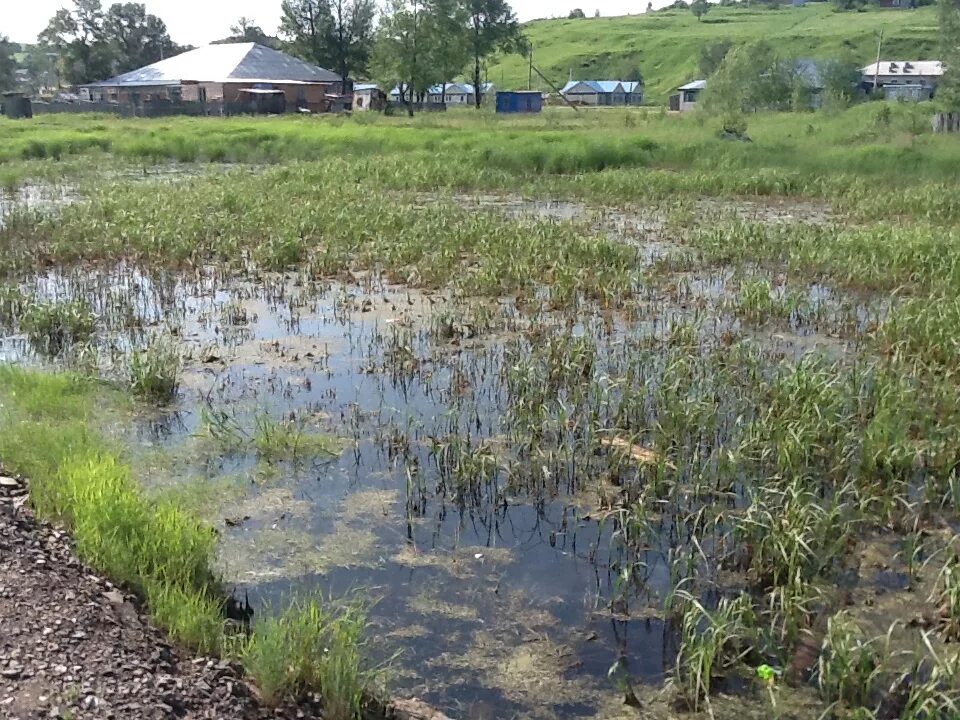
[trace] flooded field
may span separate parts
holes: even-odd
[[[754,673],[762,665],[781,677],[813,673],[832,615],[848,613],[877,636],[895,619],[897,648],[910,622],[933,628],[926,596],[939,581],[921,558],[949,540],[949,524],[910,525],[902,508],[932,514],[953,456],[952,442],[923,415],[917,389],[890,371],[878,333],[896,307],[892,296],[804,269],[795,258],[805,239],[835,232],[840,219],[824,202],[697,199],[673,206],[613,210],[576,201],[528,200],[506,195],[419,195],[407,211],[452,207],[501,233],[585,235],[626,260],[623,288],[591,287],[587,268],[554,267],[543,277],[481,293],[476,284],[428,282],[427,266],[376,258],[331,269],[328,243],[279,270],[244,254],[234,268],[217,262],[164,270],[133,259],[20,266],[0,290],[0,359],[10,363],[81,368],[154,397],[138,407],[131,427],[113,428],[150,493],[178,499],[208,520],[218,533],[218,569],[233,592],[262,614],[305,592],[368,603],[372,657],[388,664],[392,685],[464,719],[661,717],[706,710],[725,717],[768,717],[768,695],[791,717],[814,717],[833,701],[812,687],[765,686]],[[75,198],[32,188],[5,201],[25,215]],[[781,262],[765,262],[748,250],[762,232],[766,241],[790,243]],[[901,436],[899,420],[882,425],[898,409],[915,431]],[[744,712],[731,697],[750,697],[753,709]]]

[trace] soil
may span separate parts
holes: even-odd
[[[162,632],[152,626],[133,598],[80,563],[68,534],[36,519],[27,504],[25,483],[0,475],[0,589],[0,717],[12,720],[31,718],[320,718],[319,710],[305,706],[268,708],[259,703],[255,688],[242,678],[240,668],[224,661],[192,656],[170,644]]]

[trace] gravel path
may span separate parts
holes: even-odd
[[[26,504],[26,487],[19,481],[0,475],[0,718],[15,720],[30,718],[165,718],[299,718],[320,717],[319,713],[307,707],[265,708],[257,701],[255,690],[239,676],[238,668],[226,662],[189,656],[170,644],[162,632],[151,626],[129,597],[79,562],[68,534],[37,521]]]

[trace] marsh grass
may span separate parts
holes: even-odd
[[[268,702],[276,703],[288,697],[297,698],[309,691],[318,691],[323,695],[324,716],[336,720],[360,720],[366,691],[375,684],[377,673],[367,667],[363,652],[363,644],[367,623],[364,611],[357,605],[348,605],[332,610],[330,603],[318,598],[294,601],[283,612],[267,612],[248,638],[238,638],[232,652],[236,653],[258,685]]]
[[[267,464],[288,460],[313,460],[327,457],[332,458],[338,456],[346,446],[343,439],[323,432],[308,425],[303,419],[293,416],[277,419],[264,412],[254,413],[247,428],[244,418],[219,409],[204,406],[201,413],[202,429],[200,437],[205,437],[212,441],[215,450],[230,454],[252,452]]]
[[[27,335],[30,341],[39,351],[53,355],[58,355],[74,344],[88,341],[96,329],[96,319],[88,303],[82,299],[63,301],[48,301],[34,300],[23,308],[20,323],[21,328]]]
[[[129,356],[128,382],[132,391],[143,398],[160,403],[169,402],[175,397],[180,380],[182,361],[178,348],[169,337],[153,336],[144,349],[132,351]]]

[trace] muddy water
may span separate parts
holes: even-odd
[[[109,270],[53,272],[24,281],[22,291],[47,299],[86,298],[99,320],[98,357],[103,374],[122,376],[126,356],[156,334],[173,338],[187,359],[180,389],[172,407],[143,415],[132,432],[136,468],[151,489],[176,492],[205,515],[221,534],[220,568],[226,579],[258,608],[303,592],[360,597],[371,605],[375,654],[384,659],[403,651],[393,670],[400,689],[435,703],[459,717],[594,717],[618,697],[618,677],[658,686],[674,663],[676,633],[661,617],[662,598],[672,586],[665,547],[651,546],[638,568],[616,540],[612,500],[617,490],[574,468],[581,458],[522,457],[511,434],[515,401],[506,378],[547,337],[572,326],[567,314],[517,307],[513,298],[460,298],[387,284],[366,274],[349,283],[328,283],[297,275],[260,274],[243,280],[222,277],[211,267],[186,276],[119,265]],[[845,300],[818,286],[806,290],[815,321],[799,314],[774,327],[752,328],[723,304],[735,296],[740,278],[728,271],[678,273],[644,288],[629,316],[614,316],[583,306],[572,324],[573,335],[593,338],[612,371],[628,361],[625,343],[646,337],[663,337],[680,324],[703,320],[703,334],[745,333],[784,357],[798,357],[808,352],[844,353],[844,339],[819,329],[833,324]],[[638,267],[648,267],[677,250],[650,219],[605,211],[594,216],[596,227],[638,246]],[[257,446],[258,428],[294,427],[305,448],[322,439],[324,451],[270,453]],[[576,204],[519,202],[497,210],[564,220],[582,216],[586,209]],[[0,338],[0,360],[38,362],[25,337],[9,334]],[[855,322],[869,322],[868,310],[855,309]],[[627,571],[643,574],[639,581],[626,581]],[[771,295],[786,292],[778,282]]]
[[[673,663],[675,633],[667,631],[658,609],[671,584],[664,553],[654,547],[644,559],[642,585],[625,587],[621,573],[631,560],[615,541],[602,483],[545,475],[543,484],[514,483],[508,470],[513,455],[507,418],[513,400],[504,378],[512,362],[532,348],[525,335],[536,329],[558,331],[567,317],[546,312],[531,318],[518,311],[512,299],[469,299],[393,286],[364,275],[351,285],[317,282],[300,276],[262,275],[241,283],[206,270],[191,278],[121,266],[105,272],[48,273],[24,284],[22,290],[46,298],[87,298],[104,329],[99,339],[104,374],[121,373],[124,354],[158,332],[174,336],[188,359],[175,405],[144,417],[134,431],[138,470],[152,488],[181,491],[218,529],[222,538],[220,564],[226,579],[255,603],[280,604],[293,593],[316,591],[336,597],[355,594],[372,603],[376,653],[385,658],[402,649],[396,668],[398,686],[462,716],[490,707],[495,717],[590,717],[618,691],[608,675],[612,667],[644,683],[659,684]],[[611,318],[586,310],[578,318],[576,332],[593,338],[615,358],[623,342],[638,335],[661,335],[698,312],[696,302],[679,303],[653,288],[641,319]],[[328,438],[333,452],[271,459],[251,446],[258,423],[264,421],[292,423],[307,436]],[[469,489],[441,470],[441,460],[455,442],[468,444],[465,457],[491,457],[497,469]],[[784,352],[801,354],[828,340],[802,327],[770,341]],[[7,336],[0,345],[7,361],[36,360],[24,338]],[[721,274],[700,283],[722,301],[731,278]],[[709,332],[738,326],[730,317]]]

